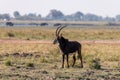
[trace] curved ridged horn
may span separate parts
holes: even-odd
[[[57,35],[59,36],[60,31],[64,28],[66,27],[66,25],[62,27],[61,27],[58,32]]]
[[[56,36],[58,36],[58,31],[61,26],[61,24],[56,30]]]

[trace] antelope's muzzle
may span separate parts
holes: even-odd
[[[53,44],[57,44],[58,42],[58,40],[56,38],[53,42]]]

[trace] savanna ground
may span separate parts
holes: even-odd
[[[84,66],[84,68],[80,68],[80,62],[78,57],[76,62],[75,67],[66,68],[61,68],[62,58],[58,45],[53,45],[52,42],[54,40],[55,36],[55,30],[56,28],[51,27],[53,28],[44,27],[46,28],[40,27],[15,27],[1,27],[0,30],[0,79],[3,80],[120,80],[120,42],[119,44],[120,36],[120,29],[115,29],[105,28],[107,29],[99,28],[94,28],[96,29],[88,28],[67,28],[62,31],[62,33],[65,37],[70,39],[71,40],[76,40],[82,43],[82,51]],[[69,61],[71,65],[72,63],[72,57],[70,54],[70,59]],[[104,43],[104,41],[111,41],[108,43]],[[101,41],[102,39],[102,42],[98,43],[95,41]],[[41,42],[43,41],[44,43]],[[89,41],[87,42],[84,41]]]

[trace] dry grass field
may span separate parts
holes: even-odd
[[[8,38],[17,39],[25,39],[29,40],[31,39],[46,40],[53,40],[55,36],[55,33],[56,27],[0,27],[0,38],[3,39],[10,39]],[[109,29],[99,28],[94,29],[90,28],[90,29],[86,27],[87,28],[76,28],[78,27],[73,28],[67,27],[69,28],[65,28],[62,32],[63,35],[71,40],[79,40],[77,41],[86,40],[115,40],[113,39],[118,40],[120,40],[120,34],[119,36],[120,30],[119,28],[114,29],[114,26],[113,29],[107,28]]]
[[[99,43],[101,44],[95,43],[91,44],[87,43],[82,43],[82,51],[84,66],[84,68],[80,68],[80,62],[78,57],[76,62],[75,67],[66,68],[61,68],[61,62],[62,58],[58,45],[54,45],[50,43],[29,43],[25,42],[21,43],[13,43],[9,42],[5,43],[4,42],[0,42],[0,79],[3,80],[119,80],[120,78],[120,44],[109,44]],[[7,28],[1,27],[0,30],[0,39],[5,40],[3,41],[10,40],[21,40],[25,39],[26,41],[37,40],[35,41],[42,40],[46,40],[51,42],[55,37],[55,33],[54,33],[56,28],[32,28],[34,27],[26,28],[18,28],[12,27],[14,28]],[[74,28],[76,29],[71,28],[67,28],[62,31],[63,35],[71,40],[76,40],[81,42],[83,41],[90,40],[94,41],[101,40],[112,40],[116,41],[120,40],[120,34],[119,36],[120,30],[118,29],[88,29]],[[70,54],[70,59],[69,61],[71,65],[72,63],[72,57]]]

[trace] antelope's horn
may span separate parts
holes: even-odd
[[[56,30],[56,36],[58,36],[58,31],[61,26],[61,24]]]
[[[66,25],[62,27],[61,27],[58,32],[57,35],[59,36],[60,31],[64,28],[67,27]]]

